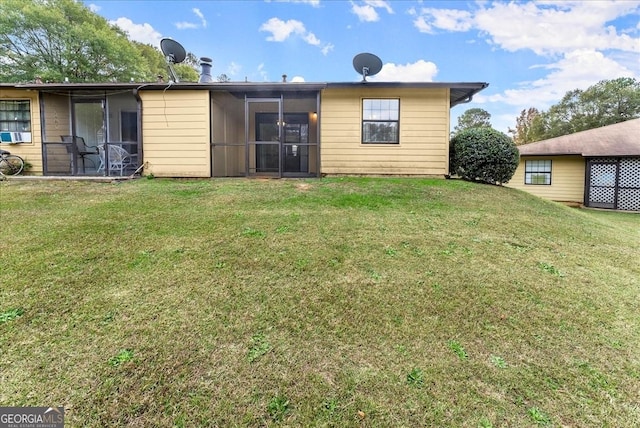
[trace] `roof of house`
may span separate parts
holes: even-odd
[[[364,86],[374,88],[450,88],[450,107],[471,101],[475,94],[486,88],[490,84],[483,82],[371,82],[333,82],[329,83],[317,82],[212,82],[205,83],[183,82],[176,83],[168,82],[136,83],[132,82],[120,83],[35,83],[13,84],[0,84],[0,86],[4,86],[44,91],[75,90],[85,91],[100,90],[146,90],[189,89],[193,90],[204,89],[215,91],[226,91],[234,93],[247,92],[272,93],[306,91],[318,91],[326,88],[343,87],[360,87]]]
[[[606,156],[640,156],[640,118],[597,128],[518,146],[521,155],[581,155],[585,157]]]

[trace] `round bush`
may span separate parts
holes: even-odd
[[[493,184],[502,184],[508,182],[514,174],[519,162],[519,152],[513,141],[505,134],[489,127],[465,129],[454,136],[450,143],[450,170],[452,174],[467,180],[483,182]]]

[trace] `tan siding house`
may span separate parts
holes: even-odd
[[[211,134],[210,123],[210,99],[208,91],[178,91],[161,92],[157,91],[140,91],[143,107],[142,133],[143,135],[144,173],[160,177],[210,177],[211,166],[210,145]]]
[[[589,207],[634,211],[640,211],[640,119],[633,119],[623,122],[520,146],[520,163],[514,176],[507,185],[554,201],[579,203]]]
[[[328,174],[379,174],[408,175],[448,175],[449,101],[449,90],[445,88],[422,88],[418,89],[404,88],[370,88],[364,85],[354,88],[327,88],[322,93],[322,141],[321,152],[322,172]],[[363,99],[399,99],[399,144],[363,144],[363,110],[362,105]]]
[[[445,176],[449,173],[448,159],[450,107],[469,101],[489,84],[484,83],[404,82],[367,82],[332,83],[175,82],[133,83],[57,83],[0,84],[3,100],[29,99],[33,139],[28,143],[2,145],[14,153],[23,156],[35,166],[30,173],[46,175],[110,176],[151,175],[162,177],[317,177],[328,174]],[[0,105],[0,113],[8,108]]]
[[[525,184],[525,166],[528,162],[538,160],[538,157],[526,156],[521,156],[520,160],[520,164],[512,178],[506,186],[515,188],[526,191],[540,197],[556,201],[565,202],[582,203],[584,196],[585,168],[585,159],[581,156],[555,156],[551,158],[542,157],[542,159],[549,159],[551,163],[551,179],[550,184]]]
[[[20,101],[24,100],[29,101],[30,115],[29,114],[30,126],[30,135],[28,138],[30,141],[17,144],[0,145],[0,149],[8,149],[12,153],[20,156],[31,165],[31,169],[27,172],[35,174],[42,174],[43,165],[42,162],[42,141],[41,136],[42,132],[40,114],[39,95],[37,91],[27,91],[23,89],[0,87],[0,102],[5,101]],[[0,120],[0,131],[9,131],[10,129],[1,125]]]

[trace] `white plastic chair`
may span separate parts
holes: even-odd
[[[108,170],[110,174],[113,171],[119,171],[121,177],[126,168],[130,166],[136,166],[137,162],[137,155],[131,154],[121,147],[116,145],[108,145],[109,149],[108,159]],[[100,161],[100,165],[97,172],[104,171],[105,170],[105,156],[104,146],[98,146]]]

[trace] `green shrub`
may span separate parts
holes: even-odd
[[[502,184],[508,182],[514,174],[519,162],[519,153],[513,141],[507,135],[492,128],[482,127],[465,129],[457,134],[451,139],[450,148],[450,170],[452,174],[471,181],[478,181],[493,184]]]

